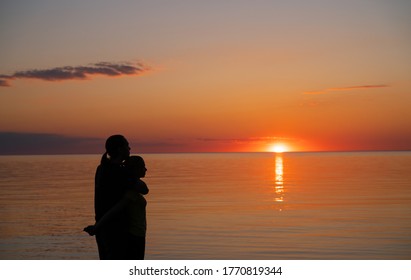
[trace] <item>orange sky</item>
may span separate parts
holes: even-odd
[[[292,151],[343,150],[411,150],[411,35],[410,4],[405,1],[220,1],[145,1],[106,3],[95,1],[42,1],[24,5],[11,1],[1,5],[0,28],[2,42],[0,79],[0,153],[21,153],[98,152],[103,150],[104,139],[110,135],[120,133],[128,138],[135,152],[268,151],[273,143],[282,143]]]

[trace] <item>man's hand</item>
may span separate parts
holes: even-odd
[[[90,225],[86,227],[82,230],[86,232],[91,236],[94,236],[96,233],[95,225]]]

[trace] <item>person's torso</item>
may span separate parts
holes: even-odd
[[[136,236],[142,236],[142,237],[146,235],[147,222],[146,221],[146,208],[147,202],[143,195],[139,193],[135,190],[130,190],[126,193],[129,197],[130,201],[127,208],[128,222],[128,228],[130,233]]]
[[[102,216],[119,202],[124,196],[126,191],[127,185],[127,175],[126,171],[124,167],[120,165],[109,164],[105,164],[98,167],[96,173],[95,196],[95,209],[96,221],[102,218]],[[116,219],[109,221],[105,227],[109,228],[120,227],[124,227],[126,218],[125,215],[120,213]]]

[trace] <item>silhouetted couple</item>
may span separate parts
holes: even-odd
[[[84,230],[91,235],[95,235],[100,259],[104,260],[139,259],[144,259],[145,249],[146,223],[146,201],[143,195],[148,193],[148,187],[140,178],[144,177],[147,170],[143,158],[136,156],[130,156],[130,149],[129,144],[125,137],[121,135],[113,135],[108,138],[105,145],[106,151],[103,155],[100,164],[97,168],[95,176],[95,195],[94,199],[95,209],[95,217],[96,221],[95,225],[88,226]]]

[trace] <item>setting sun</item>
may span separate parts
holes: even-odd
[[[280,153],[287,152],[289,150],[287,146],[284,144],[280,143],[276,143],[269,146],[268,150],[269,152]]]

